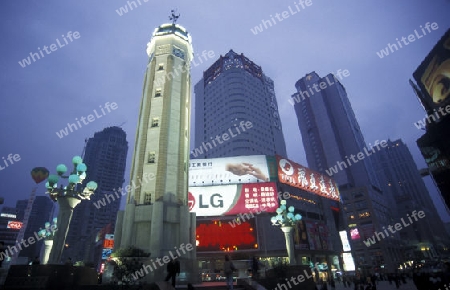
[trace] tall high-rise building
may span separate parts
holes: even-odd
[[[190,65],[193,55],[191,37],[185,28],[175,23],[161,25],[156,28],[147,47],[148,63],[144,78],[144,84],[137,127],[133,160],[130,173],[131,190],[128,195],[125,211],[119,213],[115,230],[115,248],[135,246],[150,254],[153,260],[176,254],[176,248],[190,244],[191,251],[178,255],[181,262],[182,272],[189,272],[194,276],[195,270],[193,259],[195,255],[195,214],[189,214],[187,203],[188,195],[188,176],[190,133],[191,86]],[[165,270],[165,266],[152,267],[144,279],[151,282],[162,276]],[[143,263],[151,265],[150,258]]]
[[[114,191],[119,192],[123,184],[128,148],[128,143],[126,139],[126,133],[119,127],[108,127],[100,132],[96,132],[93,137],[88,139],[86,144],[83,161],[87,166],[87,174],[86,183],[92,180],[98,183],[98,187],[95,193],[89,202],[82,202],[75,208],[69,231],[66,240],[67,247],[65,249],[62,257],[63,261],[69,257],[74,261],[92,261],[94,258],[89,256],[90,250],[90,245],[95,241],[91,241],[92,233],[97,231],[110,224],[111,232],[114,227],[117,215],[120,205],[120,194],[117,196]],[[112,197],[102,206],[94,206],[98,201],[105,198],[105,193]]]
[[[393,141],[388,140],[388,146],[376,154],[372,155],[377,174],[384,194],[393,197],[397,208],[397,215],[396,220],[406,219],[407,215],[411,215],[413,211],[424,211],[426,217],[418,221],[413,223],[399,232],[401,239],[409,250],[406,255],[420,259],[425,258],[432,258],[444,254],[441,250],[447,241],[447,235],[444,230],[444,225],[438,214],[436,209],[409,150],[401,139]]]
[[[23,239],[27,239],[30,237],[35,237],[35,233],[36,233],[42,228],[44,228],[46,222],[51,222],[53,217],[54,209],[54,204],[52,200],[47,196],[36,196],[33,203],[27,225],[24,235]],[[19,257],[27,257],[29,261],[33,260],[36,256],[40,256],[40,253],[43,242],[44,241],[40,240],[33,244],[30,244],[29,247],[23,248],[21,252],[19,253]],[[23,220],[23,217],[29,200],[20,200],[16,202],[16,207],[19,211],[19,214]]]
[[[383,266],[393,271],[397,262],[401,260],[400,252],[393,239],[383,239],[372,245],[368,246],[364,243],[365,239],[370,238],[373,234],[389,224],[390,218],[385,195],[380,191],[379,183],[370,159],[365,157],[375,153],[377,149],[364,151],[373,146],[366,147],[365,141],[343,85],[331,73],[322,79],[313,71],[296,82],[295,86],[297,91],[289,102],[294,105],[309,167],[322,173],[326,173],[338,183],[343,203],[343,213],[346,224],[344,229],[351,234],[352,252],[356,263],[360,268],[377,267]],[[361,152],[359,156],[352,164],[349,160]]]
[[[286,156],[286,150],[274,87],[273,81],[263,73],[261,68],[245,56],[230,50],[203,73],[203,77],[195,86],[195,147],[191,154],[192,158],[211,158],[261,154]]]

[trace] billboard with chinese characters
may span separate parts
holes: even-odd
[[[264,155],[254,155],[250,156],[243,156],[207,159],[191,159],[189,162],[189,186],[203,186],[229,184],[254,183],[261,182],[276,181],[270,179],[266,156]]]
[[[339,191],[337,185],[330,177],[312,170],[290,160],[277,155],[276,157],[278,166],[278,176],[279,182],[284,183],[327,198],[338,201],[340,200]]]
[[[257,234],[256,232],[255,219],[250,219],[240,223],[239,225],[233,222],[234,220],[227,218],[219,218],[221,219],[209,220],[197,220],[196,239],[197,252],[230,252],[232,251],[258,249]]]
[[[189,187],[188,198],[188,204],[191,212],[195,212],[197,216],[211,216],[234,215],[244,213],[264,211],[269,212],[275,212],[278,206],[278,200],[276,188],[276,184],[272,182],[267,182],[263,183],[235,184],[228,185]]]
[[[426,107],[437,110],[440,108],[450,104],[450,30],[448,30],[416,70],[413,74],[414,78],[424,95],[427,102]]]
[[[22,222],[16,221],[8,221],[7,226],[7,228],[11,229],[15,229],[20,230],[22,228],[23,224]]]

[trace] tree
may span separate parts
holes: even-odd
[[[131,246],[132,247],[118,249],[111,254],[111,258],[110,263],[113,264],[114,268],[113,276],[124,285],[130,285],[135,284],[136,280],[132,278],[131,274],[133,274],[138,270],[142,269],[143,265],[141,258],[149,257],[151,253],[147,253],[141,249]]]

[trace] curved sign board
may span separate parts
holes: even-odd
[[[280,182],[295,187],[333,200],[340,201],[339,191],[337,185],[330,177],[310,169],[283,157],[277,155],[276,158],[278,166],[278,177]]]

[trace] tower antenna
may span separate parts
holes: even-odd
[[[171,12],[171,16],[170,14],[169,18],[172,22],[172,23],[174,26],[176,22],[180,16],[180,14],[177,15],[175,14],[177,9],[172,9]]]
[[[90,138],[85,138],[85,143],[81,154],[81,158],[84,158],[85,153],[87,145],[88,139]]]

